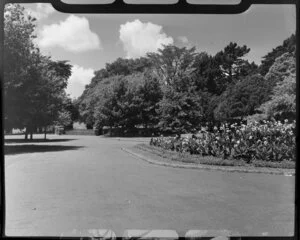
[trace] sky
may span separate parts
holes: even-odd
[[[231,41],[243,45],[247,45],[251,50],[245,58],[260,65],[261,58],[295,32],[296,26],[296,10],[294,5],[252,5],[245,13],[232,15],[205,15],[195,14],[191,15],[173,14],[70,14],[57,12],[50,4],[22,4],[28,13],[37,18],[36,43],[44,54],[51,55],[53,60],[68,60],[73,67],[66,92],[73,98],[81,96],[86,84],[90,83],[95,71],[105,67],[105,63],[111,63],[119,57],[126,58],[135,58],[143,56],[148,52],[155,52],[165,44],[174,44],[178,46],[196,47],[198,52],[206,52],[210,54],[214,54],[221,50]],[[67,3],[75,3],[79,0],[63,0]],[[96,0],[87,0],[92,4]],[[238,0],[229,0],[235,4]],[[189,0],[194,3],[197,0]],[[133,2],[137,0],[127,0]],[[171,2],[175,0],[165,0]]]

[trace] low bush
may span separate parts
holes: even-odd
[[[208,156],[221,157],[224,159],[238,159],[243,160],[249,163],[254,161],[277,162],[287,161],[288,162],[295,161],[296,157],[296,140],[295,136],[296,126],[295,121],[290,123],[286,120],[284,123],[277,121],[264,121],[260,123],[256,122],[252,122],[248,124],[243,124],[239,126],[236,124],[229,125],[224,123],[220,128],[215,127],[212,132],[210,132],[203,128],[199,133],[190,137],[158,137],[150,139],[150,145],[182,153],[186,152],[191,154],[195,154],[203,156]]]

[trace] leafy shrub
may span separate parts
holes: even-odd
[[[204,156],[210,156],[221,157],[224,159],[241,159],[249,163],[256,160],[274,162],[291,161],[295,161],[296,156],[295,121],[290,123],[286,120],[284,123],[273,121],[252,122],[246,125],[244,123],[240,127],[236,124],[229,125],[224,123],[220,128],[215,127],[211,133],[205,129],[201,130],[198,134],[191,137],[158,137],[150,139],[150,145],[160,147],[164,149],[184,153],[196,154]]]

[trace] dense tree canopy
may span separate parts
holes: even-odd
[[[148,53],[146,57],[138,59],[117,59],[114,63],[107,64],[105,68],[95,72],[95,76],[85,90],[81,97],[77,100],[81,119],[87,124],[99,127],[108,126],[117,128],[128,129],[143,125],[144,127],[155,126],[162,131],[178,133],[191,132],[200,128],[202,124],[233,119],[243,119],[250,115],[259,114],[263,112],[264,116],[268,117],[266,106],[271,106],[278,97],[278,93],[292,88],[290,75],[295,72],[295,61],[293,53],[293,35],[284,44],[284,55],[273,61],[271,53],[264,58],[263,67],[247,61],[246,57],[250,50],[247,46],[240,46],[236,43],[232,42],[214,55],[210,55],[205,52],[197,52],[195,48],[179,47],[172,45],[165,46],[154,53]],[[286,108],[291,110],[295,107],[291,103],[293,99],[291,93],[289,99],[285,97]],[[267,74],[259,74],[268,67]]]
[[[230,42],[222,51],[218,52],[214,58],[215,58],[222,73],[222,78],[223,84],[225,87],[229,84],[236,83],[240,78],[248,75],[254,71],[257,67],[254,63],[250,64],[248,61],[243,59],[250,51],[250,48],[249,48],[245,45],[241,47],[236,44],[238,43],[234,43]]]
[[[221,96],[219,105],[215,110],[214,114],[216,119],[223,120],[234,118],[242,118],[256,113],[256,108],[269,99],[270,92],[270,88],[267,81],[259,74],[248,76],[230,88]]]
[[[260,73],[264,76],[264,75],[268,73],[269,69],[273,64],[278,57],[285,53],[294,53],[296,49],[296,38],[295,34],[293,34],[283,42],[282,45],[278,46],[266,55],[263,58],[262,63],[259,68]]]
[[[33,70],[31,67],[34,63],[37,54],[33,54],[36,50],[32,42],[35,37],[34,33],[35,23],[35,19],[25,16],[23,12],[25,10],[19,5],[9,4],[5,6],[4,21],[4,93],[5,109],[4,114],[5,126],[8,130],[14,126],[22,127],[22,117],[20,116],[25,110],[23,104],[26,99],[24,98],[23,90],[26,86],[26,81],[30,81],[29,74],[34,74]],[[20,115],[14,113],[20,113]]]
[[[180,88],[180,82],[186,81],[186,80],[191,78],[195,69],[194,64],[196,53],[194,48],[187,49],[186,47],[181,48],[171,45],[167,45],[163,49],[159,49],[158,53],[149,53],[148,57],[153,65],[155,73],[160,80],[162,84],[171,85],[176,85]]]
[[[71,74],[71,65],[64,61],[53,61],[49,56],[43,56],[33,42],[35,37],[34,32],[36,27],[34,18],[24,12],[24,8],[17,4],[9,4],[5,6],[4,37],[4,55],[5,59],[4,66],[4,109],[5,129],[8,131],[13,128],[26,128],[26,138],[28,133],[32,134],[35,129],[53,124],[58,117],[64,106],[63,102],[67,97],[64,90],[67,86],[67,81]]]
[[[295,77],[296,73],[296,64],[295,55],[296,54],[287,52],[276,58],[273,64],[269,69],[268,73],[265,76],[265,77],[269,84],[273,87],[279,82],[283,81],[286,77],[293,76]]]
[[[270,97],[271,99],[260,106],[259,110],[263,113],[270,118],[270,117],[274,117],[278,119],[295,119],[296,115],[296,63],[294,54],[287,52],[282,55],[275,60],[274,64],[270,67],[269,71],[266,75],[267,82],[272,88],[272,93]]]

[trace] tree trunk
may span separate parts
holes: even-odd
[[[26,127],[25,136],[25,140],[28,140],[28,131]]]
[[[33,131],[31,129],[30,136],[30,140],[33,140]]]
[[[112,126],[110,126],[110,137],[112,137]]]
[[[47,128],[46,126],[44,129],[44,140],[46,140]]]

